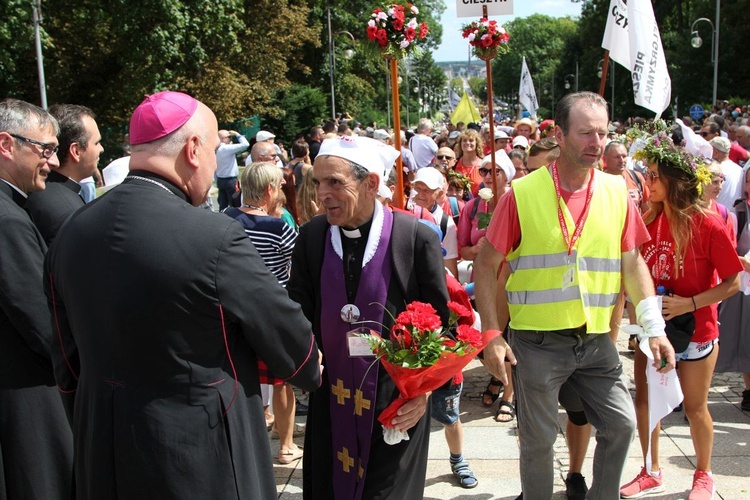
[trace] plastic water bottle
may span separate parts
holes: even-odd
[[[656,294],[661,296],[666,295],[666,290],[665,286],[661,285],[660,285],[656,287]]]

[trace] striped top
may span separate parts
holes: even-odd
[[[285,222],[272,216],[247,214],[237,208],[231,207],[226,209],[223,213],[239,221],[243,226],[246,233],[258,251],[268,269],[274,274],[281,285],[286,287],[289,279],[292,252],[297,238],[297,233]]]

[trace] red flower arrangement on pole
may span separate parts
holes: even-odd
[[[393,2],[385,9],[376,8],[373,12],[367,26],[367,38],[378,44],[381,50],[385,55],[399,59],[403,57],[413,50],[417,41],[426,38],[429,31],[428,27],[424,22],[418,23],[416,17],[419,12],[418,8],[410,3]]]
[[[496,21],[483,17],[478,21],[462,26],[462,36],[468,40],[470,44],[474,49],[474,53],[479,59],[486,60],[494,58],[499,53],[507,53],[510,36],[503,26],[498,25]]]
[[[361,335],[368,339],[371,349],[376,355],[400,392],[401,397],[390,404],[380,415],[378,419],[384,427],[384,438],[390,445],[409,439],[407,432],[400,432],[391,425],[391,421],[397,414],[398,409],[408,400],[439,388],[461,371],[497,334],[488,331],[484,334],[462,321],[473,316],[471,311],[457,302],[447,302],[451,311],[450,325],[455,327],[455,338],[449,336],[434,308],[429,304],[415,301],[407,305],[407,309],[397,316],[390,333],[390,339],[385,339],[374,333]]]

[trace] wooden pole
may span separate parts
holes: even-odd
[[[493,203],[497,204],[497,171],[495,151],[494,122],[493,99],[491,64],[492,58],[488,58],[485,60],[486,64],[486,74],[488,118],[491,147],[491,166],[493,183],[492,187],[493,197]],[[483,17],[488,18],[487,6],[483,4]]]
[[[609,55],[609,50],[605,50],[603,63],[602,68],[602,74],[600,82],[599,91],[599,95],[604,98],[604,93],[606,85],[607,75],[608,71]],[[611,104],[614,105],[614,103]]]
[[[398,69],[398,61],[394,58],[389,58],[391,89],[392,94],[393,110],[394,146],[401,153],[400,107],[399,100]],[[393,203],[398,209],[405,209],[404,200],[403,163],[401,155],[397,158],[395,168],[397,169],[396,182],[396,191],[394,195]]]

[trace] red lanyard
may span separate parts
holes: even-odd
[[[560,186],[559,176],[556,163],[556,160],[552,165],[552,172],[557,198],[557,202],[558,218],[565,242],[568,248],[568,256],[572,255],[572,250],[580,236],[582,232],[585,221],[587,218],[590,207],[590,203],[593,196],[594,176],[594,171],[590,172],[590,177],[587,188],[587,194],[584,208],[576,224],[575,231],[570,239],[569,233],[562,210],[561,201],[562,196]]]

